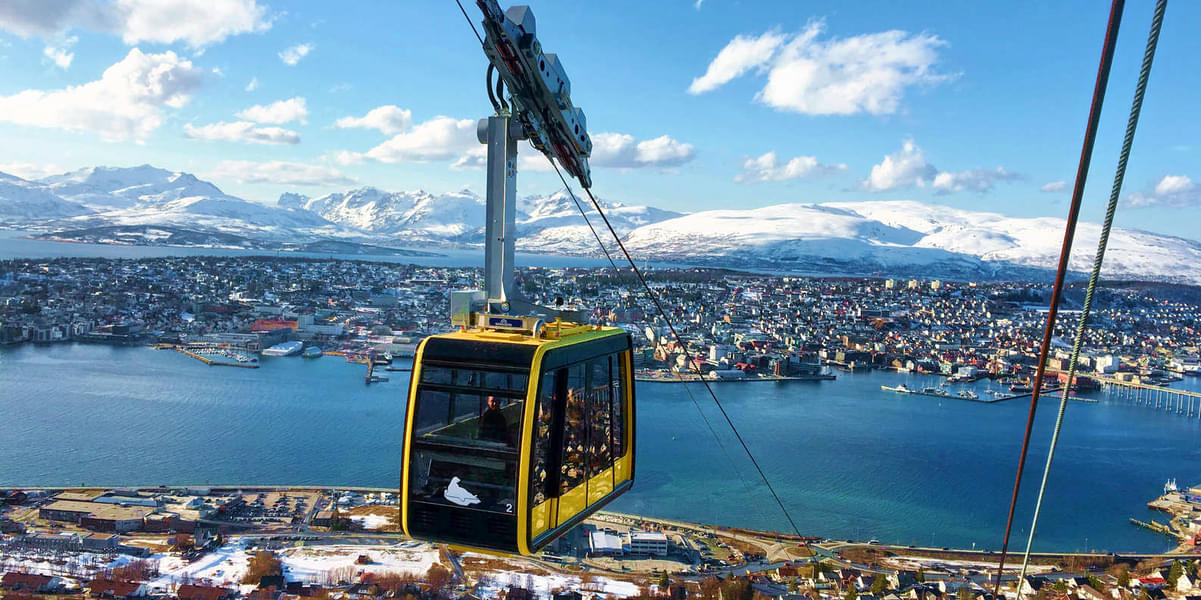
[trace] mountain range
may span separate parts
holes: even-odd
[[[130,168],[92,167],[30,181],[0,172],[0,226],[28,231],[40,237],[104,243],[189,245],[279,249],[336,248],[349,254],[410,253],[412,248],[479,247],[484,237],[484,200],[468,190],[438,194],[422,191],[392,192],[366,187],[312,197],[285,192],[273,206],[240,199],[193,175],[144,165]],[[601,200],[606,216],[636,259],[764,270],[812,275],[868,275],[970,279],[1046,278],[1057,262],[1065,221],[1057,218],[1020,218],[912,201],[789,203],[753,209],[708,210],[688,214]],[[1129,229],[1115,229],[1111,235],[1104,274],[1109,277],[1201,284],[1201,242]],[[561,190],[551,195],[521,197],[517,207],[518,249],[531,252],[578,255],[599,255],[595,242],[570,195]],[[1099,225],[1080,223],[1071,268],[1084,273],[1090,268]],[[594,209],[585,205],[589,217],[608,246],[614,246]]]

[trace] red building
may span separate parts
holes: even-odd
[[[298,327],[298,322],[293,320],[282,320],[258,319],[251,325],[251,332],[256,333],[273,331],[283,329],[289,329],[296,330]]]

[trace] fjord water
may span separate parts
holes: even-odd
[[[0,485],[314,484],[392,487],[398,485],[407,373],[390,372],[391,382],[364,386],[362,367],[337,358],[262,358],[262,369],[211,368],[175,352],[90,345],[0,347]],[[804,534],[936,546],[999,549],[1028,400],[990,404],[882,392],[880,384],[935,385],[936,377],[875,372],[842,374],[833,382],[727,383],[713,386]],[[1144,508],[1170,476],[1185,484],[1201,481],[1199,420],[1109,400],[1069,405],[1035,548],[1050,550],[1100,549],[1155,552],[1170,547],[1169,539],[1129,524],[1129,517],[1167,519]],[[784,531],[788,526],[701,386],[638,384],[637,480],[633,490],[610,506],[614,511]],[[1056,400],[1047,399],[1039,412],[1015,534],[1024,537],[1049,438]],[[718,444],[688,394],[693,394],[722,443]],[[970,384],[984,397],[988,382]]]

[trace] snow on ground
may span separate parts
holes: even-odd
[[[507,588],[511,585],[522,587],[532,586],[533,591],[544,597],[550,597],[552,590],[563,588],[574,589],[621,597],[637,596],[641,592],[635,584],[597,576],[587,583],[583,583],[579,577],[564,575],[549,575],[533,574],[529,570],[521,571],[522,565],[508,561],[515,570],[490,571],[486,580],[481,582],[481,587],[476,589],[485,597],[496,597],[498,592]],[[496,557],[471,553],[465,553],[463,558],[473,557],[496,561]]]
[[[327,574],[336,569],[351,567],[358,573],[371,573],[380,574],[388,572],[407,573],[419,576],[424,574],[440,559],[437,548],[418,542],[405,542],[391,546],[370,546],[338,545],[291,548],[280,552],[280,559],[285,569],[285,576],[290,580],[322,582]],[[372,560],[370,564],[362,565],[355,563],[360,555],[366,555]]]
[[[933,570],[940,566],[953,567],[963,569],[984,569],[995,568],[995,563],[983,561],[953,560],[949,559],[902,555],[898,555],[890,558],[891,563],[903,569],[912,570],[922,569]],[[1027,571],[1033,574],[1049,572],[1055,569],[1050,566],[1030,564]],[[1012,568],[1020,567],[1020,561],[1018,565],[1013,565]],[[1012,566],[1007,564],[1007,570]]]
[[[151,585],[166,586],[188,580],[197,583],[217,585],[224,587],[238,585],[248,566],[248,557],[245,551],[245,540],[235,540],[220,547],[215,551],[205,554],[196,562],[188,563],[180,558],[178,554],[162,555],[159,562],[160,576],[151,582]]]
[[[349,518],[359,524],[365,530],[375,530],[380,529],[393,523],[387,516],[383,515],[370,514],[368,515],[352,515]]]
[[[58,564],[64,559],[49,552],[28,551],[24,552],[16,551],[0,555],[0,572],[10,571],[49,575],[77,575],[88,579],[96,572],[103,569],[121,566],[120,559],[112,560],[109,556],[91,553],[80,553],[66,558],[64,564]]]
[[[438,561],[438,550],[420,542],[406,542],[392,546],[372,546],[338,545],[289,548],[278,552],[286,580],[310,583],[323,583],[327,575],[338,568],[352,567],[356,574],[393,572],[423,575]],[[175,555],[163,555],[160,559],[160,577],[153,581],[152,585],[166,586],[187,580],[226,587],[239,585],[248,565],[249,557],[244,540],[235,540],[189,564]],[[360,555],[368,555],[372,564],[361,565],[355,563]]]

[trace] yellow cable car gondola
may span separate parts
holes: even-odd
[[[587,187],[591,185],[588,160],[592,147],[583,111],[570,102],[570,82],[555,54],[545,54],[536,38],[533,12],[522,5],[503,11],[495,0],[476,0],[484,15],[484,51],[489,60],[487,90],[496,114],[478,123],[478,140],[487,145],[484,289],[451,292],[451,322],[459,331],[425,338],[418,347],[409,390],[401,483],[401,524],[411,537],[493,552],[533,554],[632,487],[634,471],[634,400],[631,335],[619,328],[563,322],[564,310],[539,307],[520,299],[514,284],[514,257],[517,155],[518,141],[526,140]]]
[[[528,332],[474,328],[428,338],[419,345],[413,371],[406,420],[401,510],[404,533],[413,537],[490,551],[533,554],[631,487],[634,473],[634,402],[630,334],[619,328],[560,323]]]

